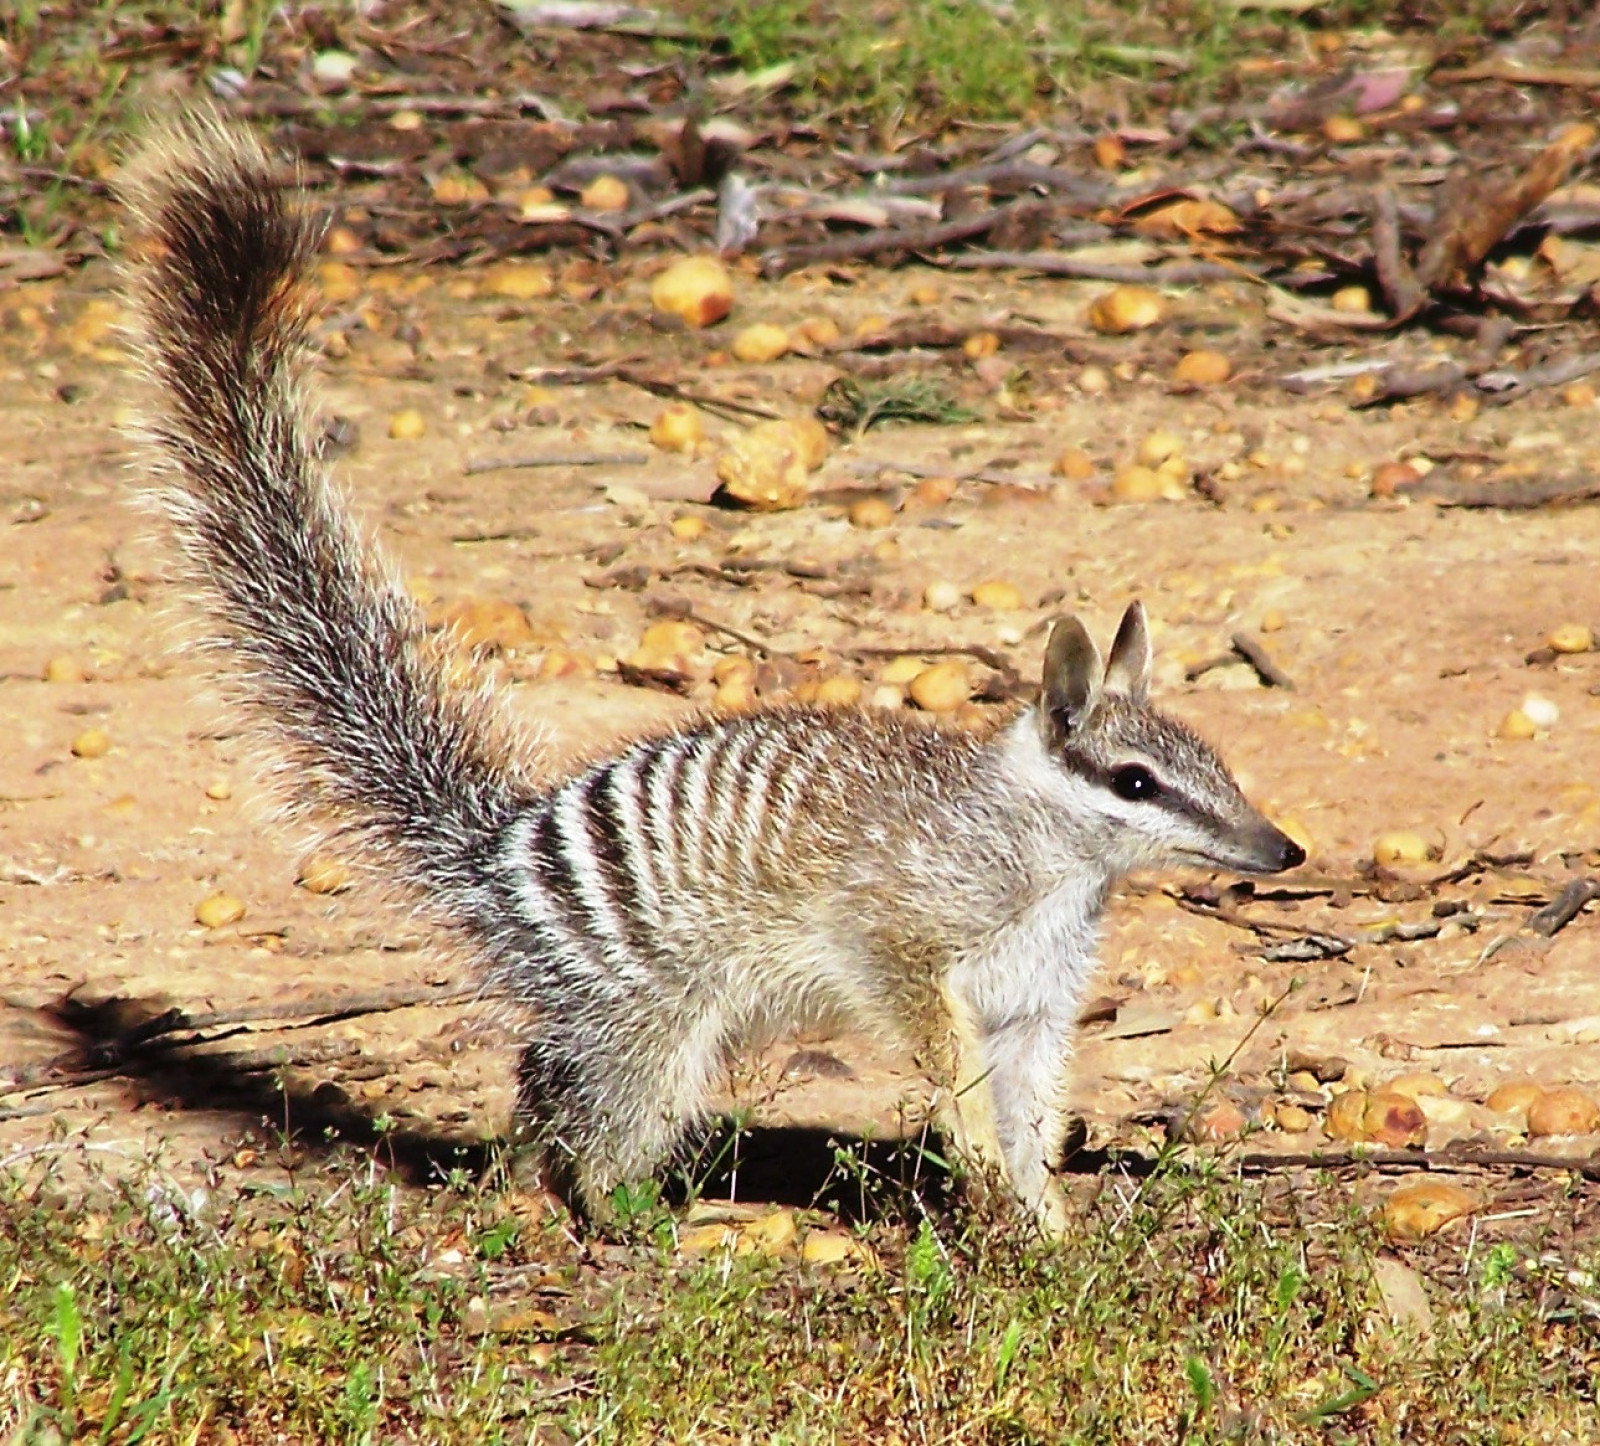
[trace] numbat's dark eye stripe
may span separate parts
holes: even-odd
[[[1118,797],[1128,801],[1143,801],[1153,799],[1161,793],[1161,787],[1154,775],[1142,765],[1132,764],[1115,769],[1111,777],[1111,787]]]

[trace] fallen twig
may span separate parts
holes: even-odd
[[[469,462],[464,469],[465,475],[474,475],[496,470],[556,467],[613,466],[643,465],[650,460],[649,454],[634,452],[559,452],[546,454],[498,459],[482,459]]]
[[[1398,201],[1392,188],[1386,185],[1378,188],[1373,197],[1372,241],[1376,271],[1396,323],[1411,318],[1421,307],[1428,296],[1400,251],[1400,223]]]
[[[1526,927],[1533,932],[1547,938],[1552,937],[1568,925],[1592,901],[1600,898],[1600,878],[1586,877],[1569,882],[1553,900],[1533,913],[1527,921]]]
[[[1474,509],[1529,510],[1541,507],[1600,499],[1600,479],[1591,476],[1582,478],[1564,477],[1484,483],[1480,482],[1460,482],[1430,474],[1422,485],[1407,490],[1412,495],[1426,498],[1442,507]]]
[[[1371,374],[1372,387],[1369,393],[1363,383],[1354,404],[1360,407],[1368,407],[1417,396],[1451,391],[1467,380],[1468,371],[1460,362],[1415,365],[1405,364],[1391,364]]]
[[[1293,691],[1295,686],[1292,680],[1273,660],[1263,644],[1251,633],[1241,630],[1233,633],[1230,642],[1235,652],[1253,667],[1264,684]]]
[[[1600,1180],[1600,1156],[1568,1158],[1559,1155],[1529,1151],[1447,1149],[1430,1152],[1402,1150],[1349,1151],[1282,1154],[1259,1152],[1240,1155],[1236,1162],[1240,1170],[1252,1173],[1270,1173],[1290,1169],[1343,1170],[1348,1169],[1373,1169],[1458,1170],[1466,1168],[1505,1168],[1544,1169],[1578,1173],[1591,1180]]]
[[[880,188],[889,194],[906,195],[1009,185],[1022,186],[1063,193],[1091,208],[1103,204],[1112,190],[1108,183],[1065,168],[1008,159],[942,172],[904,177],[884,182]]]
[[[1027,269],[1045,274],[1118,283],[1157,285],[1187,285],[1213,281],[1252,278],[1256,273],[1250,265],[1206,262],[1165,262],[1155,266],[1120,264],[1089,260],[1058,252],[979,251],[942,258],[941,264],[958,269]]]
[[[1506,369],[1484,370],[1475,377],[1475,386],[1496,402],[1504,402],[1537,388],[1560,386],[1600,370],[1600,353],[1588,353],[1517,372]]]
[[[918,227],[885,227],[869,232],[838,237],[821,242],[776,248],[765,253],[761,263],[763,275],[771,279],[808,265],[875,256],[891,251],[926,251],[956,241],[987,233],[1002,219],[1022,207],[1038,205],[1034,200],[1015,202],[970,217]]]

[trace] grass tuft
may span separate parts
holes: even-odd
[[[867,1228],[873,1251],[850,1270],[808,1269],[792,1258],[676,1257],[669,1228],[588,1244],[500,1180],[406,1187],[354,1154],[282,1172],[271,1161],[183,1188],[152,1158],[131,1163],[67,1148],[28,1157],[0,1179],[0,1440],[468,1441],[1065,1441],[1174,1442],[1582,1440],[1592,1426],[1600,1351],[1592,1244],[1553,1267],[1540,1238],[1445,1242],[1411,1257],[1433,1307],[1427,1334],[1391,1323],[1373,1262],[1389,1250],[1339,1183],[1243,1180],[1220,1165],[1171,1164],[1140,1181],[1113,1171],[1087,1183],[1075,1238],[1058,1249],[997,1215],[931,1215]],[[640,1221],[663,1207],[639,1196]]]

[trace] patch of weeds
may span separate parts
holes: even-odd
[[[182,1189],[157,1159],[107,1160],[63,1146],[58,1154],[41,1150],[28,1168],[0,1176],[0,1396],[0,1440],[62,1438],[111,1441],[194,1439],[226,1422],[234,1440],[526,1439],[525,1420],[548,1407],[548,1381],[489,1331],[463,1324],[506,1276],[519,1276],[562,1236],[508,1223],[506,1201],[481,1191],[400,1188],[364,1159],[311,1172],[288,1186]],[[88,1170],[68,1191],[55,1177],[59,1161]]]
[[[871,1248],[842,1267],[808,1268],[791,1259],[676,1257],[659,1198],[644,1192],[613,1203],[636,1214],[626,1243],[581,1242],[514,1192],[460,1180],[424,1188],[400,1186],[363,1157],[332,1155],[320,1165],[180,1185],[157,1158],[133,1161],[65,1146],[33,1153],[0,1177],[0,1440],[173,1440],[226,1431],[238,1442],[398,1439],[457,1442],[543,1439],[733,1441],[889,1440],[1196,1442],[1586,1440],[1600,1376],[1600,1333],[1592,1312],[1594,1256],[1553,1258],[1541,1239],[1435,1242],[1407,1262],[1428,1276],[1435,1323],[1425,1342],[1391,1325],[1371,1265],[1383,1242],[1337,1180],[1241,1179],[1222,1162],[1169,1162],[1141,1180],[1113,1169],[1080,1194],[1076,1228],[1063,1244],[1047,1243],[1005,1213],[930,1211],[923,1180],[897,1194],[896,1164],[847,1149],[827,1190],[891,1202],[867,1232]],[[907,1169],[929,1164],[913,1147]]]
[[[977,414],[957,401],[942,382],[929,376],[911,375],[864,382],[848,376],[837,378],[826,390],[816,409],[817,417],[828,424],[858,437],[875,426],[896,422],[959,425],[977,420]]]
[[[1302,1196],[1287,1182],[1248,1182],[1216,1170],[1170,1169],[1139,1184],[1112,1176],[1071,1240],[1058,1247],[990,1223],[923,1220],[899,1250],[879,1238],[882,1268],[819,1276],[766,1262],[706,1262],[632,1282],[598,1348],[593,1396],[572,1418],[609,1439],[808,1440],[905,1439],[1018,1441],[1259,1442],[1306,1439],[1499,1441],[1520,1432],[1582,1431],[1592,1409],[1599,1344],[1593,1327],[1563,1320],[1527,1284],[1497,1299],[1452,1280],[1438,1292],[1439,1318],[1427,1349],[1389,1325],[1369,1265],[1380,1244],[1363,1214]]]

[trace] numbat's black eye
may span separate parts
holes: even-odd
[[[1142,765],[1130,764],[1116,769],[1111,776],[1111,787],[1118,797],[1130,801],[1149,800],[1160,792],[1160,786],[1152,773]]]

